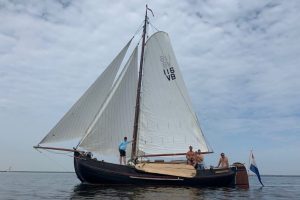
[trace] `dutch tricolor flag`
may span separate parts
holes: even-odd
[[[250,170],[257,175],[258,179],[262,186],[264,186],[261,180],[260,174],[256,164],[254,156],[252,151],[251,150],[250,157]]]

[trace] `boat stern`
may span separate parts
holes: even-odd
[[[237,167],[236,168],[235,185],[240,188],[247,189],[249,188],[249,182],[248,177],[247,170],[244,164],[236,162],[237,163],[233,163],[233,166]]]

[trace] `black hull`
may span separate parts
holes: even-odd
[[[192,178],[179,177],[175,176],[164,175],[145,173],[138,171],[133,167],[129,166],[120,165],[109,163],[102,161],[98,161],[84,157],[74,157],[74,166],[77,176],[83,183],[100,184],[121,184],[144,185],[170,185],[185,186],[208,187],[222,187],[226,186],[230,187],[235,186],[236,168],[211,170],[210,169],[198,171],[196,176]]]

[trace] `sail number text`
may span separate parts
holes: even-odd
[[[174,66],[173,68],[170,63],[168,58],[165,56],[160,56],[160,60],[162,64],[163,68],[164,75],[165,75],[168,80],[168,81],[175,80],[176,78]]]

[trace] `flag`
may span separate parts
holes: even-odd
[[[250,170],[257,175],[258,179],[262,186],[264,186],[261,180],[260,174],[256,164],[254,156],[252,151],[251,150],[250,157]]]
[[[147,11],[148,9],[152,14],[153,18],[154,16],[153,11],[149,8],[148,7],[146,4]]]

